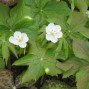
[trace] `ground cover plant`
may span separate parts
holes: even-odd
[[[0,56],[0,89],[89,89],[89,9],[89,0],[21,0],[15,1],[15,5],[14,3],[5,2],[5,0],[1,0],[5,3],[0,3]],[[67,79],[71,80],[72,81],[67,81]],[[69,82],[70,84],[67,83]]]

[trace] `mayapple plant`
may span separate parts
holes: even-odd
[[[76,77],[76,82],[77,89],[88,89],[89,78],[89,9],[88,11],[89,4],[89,0],[67,0],[69,1],[63,0],[19,0],[17,4],[17,5],[12,8],[10,8],[6,5],[2,4],[0,4],[0,45],[1,49],[0,54],[1,58],[0,61],[4,64],[0,64],[0,68],[4,67],[3,65],[7,65],[10,60],[11,62],[11,55],[15,55],[17,58],[15,62],[12,64],[15,66],[28,66],[27,70],[21,74],[22,76],[21,81],[23,82],[21,83],[30,82],[33,80],[37,81],[39,78],[45,74],[52,76],[57,76],[58,74],[62,74],[64,79],[72,75]],[[23,50],[22,53],[17,49],[21,48],[19,49],[24,49],[28,52],[20,58],[19,55],[20,53],[23,54]]]

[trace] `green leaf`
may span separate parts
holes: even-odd
[[[69,18],[69,24],[70,24],[73,31],[78,31],[78,30],[82,25],[82,28],[85,24],[87,20],[81,12],[77,12],[76,11],[72,12]],[[75,18],[74,19],[74,17],[75,17]]]
[[[26,17],[31,18],[30,15],[30,7],[27,7],[24,2],[24,0],[19,0],[17,6],[15,6],[15,7],[11,9],[10,14],[11,17],[9,21],[9,25],[12,27],[16,24],[18,23]]]
[[[80,69],[80,70],[76,75],[77,87],[77,89],[89,89],[89,66],[86,66]]]
[[[2,57],[0,57],[0,69],[4,69],[5,67],[5,63]]]
[[[89,21],[87,21],[85,25],[86,28],[89,28]]]
[[[10,33],[10,29],[6,26],[4,25],[0,25],[0,34],[3,35],[1,34],[5,33],[9,34]]]
[[[84,27],[80,27],[81,29],[79,31],[81,34],[87,38],[89,38],[89,29],[88,29]]]
[[[50,15],[47,19],[47,20],[50,24],[52,22],[56,24],[61,26],[62,29],[67,29],[66,23],[67,23],[65,18],[66,17],[62,15],[56,16],[52,16]]]
[[[0,25],[7,25],[7,21],[9,17],[9,7],[7,7],[7,6],[0,3]]]
[[[62,1],[58,3],[56,0],[50,0],[45,6],[44,10],[43,11],[44,13],[51,16],[52,14],[52,16],[55,15],[65,15],[66,16],[70,14],[70,10],[68,6],[67,7],[67,3]]]
[[[71,3],[71,7],[72,11],[73,11],[75,7],[74,0],[67,0]]]
[[[88,0],[70,0],[68,1],[72,4],[71,5],[73,9],[75,5],[81,12],[86,13],[86,12],[88,8]]]
[[[63,63],[62,63],[58,61],[56,65],[56,66],[64,71],[65,71],[69,70],[72,66],[72,63],[71,65],[70,60],[67,61]]]
[[[63,40],[61,38],[58,43],[58,45],[55,51],[58,52],[60,52],[62,48]]]
[[[65,38],[64,40],[63,38],[63,50],[65,58],[66,60],[68,57],[68,48],[69,50],[68,46],[68,43]]]
[[[18,58],[18,56],[15,49],[15,46],[8,42],[7,41],[7,45],[9,49],[9,51],[10,49],[12,53]]]
[[[75,74],[80,68],[82,64],[82,62],[81,64],[78,60],[78,58],[73,57],[75,58],[70,58],[66,61],[62,63],[61,62],[57,62],[56,66],[60,69],[63,70],[63,78],[65,78]]]
[[[73,12],[69,18],[68,23],[69,23],[71,27],[71,31],[73,35],[77,38],[80,38],[84,37],[84,36],[88,38],[89,37],[88,34],[89,33],[87,28],[85,26],[87,19],[88,18],[84,18],[86,17],[81,13],[79,12]],[[75,18],[74,19],[74,17],[75,17]]]
[[[86,12],[88,8],[86,1],[87,0],[75,0],[75,6],[77,6],[77,7],[81,12],[86,13]]]
[[[23,57],[19,60],[14,62],[13,66],[14,65],[19,65],[19,66],[23,65],[24,67],[24,65],[29,66],[29,60],[31,64],[33,61],[34,63],[35,58],[36,60],[37,58],[38,57],[32,54],[29,54]]]
[[[25,0],[26,5],[28,5],[32,7],[30,8],[35,8],[36,10],[36,7],[41,9],[44,8],[44,7],[49,0]]]
[[[87,45],[87,41],[83,40],[80,40],[76,39],[78,40],[73,40],[73,51],[76,57],[81,58],[87,61],[89,61],[89,47]]]
[[[58,58],[59,59],[63,60],[62,61],[67,59],[69,55],[69,46],[67,40],[65,38],[63,38],[59,40],[62,40],[62,43],[60,45],[61,49],[61,51],[59,47]],[[58,49],[57,48],[57,50],[58,50]]]
[[[36,40],[38,31],[38,26],[36,24],[32,24],[34,25],[29,27],[30,28],[26,28],[16,29],[27,34],[29,38],[30,43],[31,42]]]
[[[2,54],[4,61],[5,59],[6,65],[10,56],[9,50],[7,45],[6,42],[3,42],[2,45]]]
[[[87,5],[89,6],[89,0],[86,0]]]
[[[15,25],[14,30],[20,29],[24,29],[22,28],[26,29],[30,27],[30,26],[34,24],[34,21],[29,17],[25,17],[25,18]]]
[[[48,43],[46,48],[48,48],[48,49],[53,47],[55,44],[51,42],[49,43]]]
[[[54,57],[54,53],[52,53],[52,50],[49,50],[47,51],[39,46],[38,44],[33,44],[31,47],[31,49],[30,54],[24,57],[23,57],[15,62],[14,65],[29,65],[29,66],[22,79],[23,82],[27,82],[32,80],[36,80],[40,77],[46,73],[47,74],[53,76],[61,73],[62,71],[56,67],[56,63],[57,61]],[[29,76],[31,77],[28,77]]]

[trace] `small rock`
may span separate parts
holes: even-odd
[[[11,6],[17,3],[18,0],[0,0],[0,2],[8,5],[9,6]]]
[[[13,89],[14,86],[13,75],[11,71],[4,69],[0,69],[0,89]]]

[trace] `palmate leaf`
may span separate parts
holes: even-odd
[[[80,69],[78,73],[76,75],[77,87],[77,89],[89,89],[89,66],[84,66],[84,67]]]
[[[63,72],[63,78],[65,78],[75,74],[80,68],[82,65],[82,64],[79,60],[78,62],[78,58],[74,57],[72,58],[70,58],[66,61],[62,63],[61,62],[57,62],[56,66],[62,70]]]
[[[46,23],[45,19],[46,17],[44,13],[42,12],[44,12],[44,8],[47,3],[49,0],[25,0],[26,5],[30,8],[31,8],[30,13],[31,11],[31,16],[34,20],[35,18],[35,20],[38,24],[39,25],[43,25],[41,24]]]
[[[89,62],[89,48],[87,44],[87,41],[85,40],[80,40],[76,39],[74,40],[73,41],[73,51],[76,57],[83,59]]]
[[[49,0],[25,0],[26,5],[28,5],[34,8],[34,9],[39,8],[41,8],[42,9],[46,4]]]
[[[49,16],[49,17],[52,16],[52,17],[56,15],[65,15],[66,16],[70,14],[70,10],[66,3],[67,2],[61,2],[59,3],[55,0],[25,0],[25,1],[29,8],[30,6],[31,10],[31,15],[37,22],[38,23],[40,24],[38,25],[45,23],[46,23],[46,17]]]
[[[78,34],[79,36],[79,34],[84,37],[89,38],[88,33],[89,35],[89,29],[87,28],[88,24],[89,23],[85,23],[87,22],[87,18],[80,12],[76,12],[74,11],[69,18],[68,22],[70,25],[72,33],[76,36]],[[74,19],[74,17],[75,17],[75,18]],[[75,33],[77,34],[74,34]]]
[[[43,13],[41,14],[52,15],[52,16],[55,15],[60,15],[58,14],[65,15],[69,15],[70,14],[70,10],[65,1],[64,3],[63,1],[58,3],[56,0],[25,0],[25,3],[31,7],[33,13],[34,11],[34,14],[40,14]],[[38,12],[39,12],[40,13],[38,13]]]
[[[66,16],[70,14],[70,10],[69,7],[68,7],[66,2],[60,1],[62,2],[58,2],[55,0],[50,0],[45,6],[43,10],[44,13],[51,16],[52,14],[52,16],[55,15],[65,15]]]
[[[46,73],[47,74],[53,76],[61,73],[62,71],[56,67],[56,63],[57,61],[54,57],[54,52],[53,54],[51,49],[51,53],[49,49],[49,51],[47,51],[44,49],[40,47],[38,46],[40,45],[34,44],[31,46],[31,49],[30,54],[29,54],[26,56],[18,60],[13,64],[17,66],[22,65],[28,65],[29,66],[22,79],[22,82],[27,82],[32,80],[36,80],[44,74]]]

